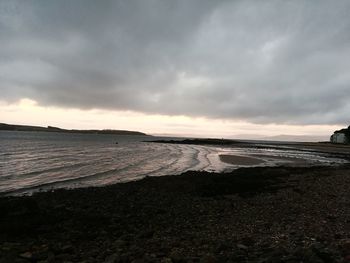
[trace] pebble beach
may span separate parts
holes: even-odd
[[[344,165],[336,167],[262,167],[238,169],[230,173],[188,172],[176,176],[148,177],[139,181],[125,183],[102,187],[67,190],[60,189],[55,191],[38,193],[30,196],[0,198],[0,262],[175,262],[350,262],[350,166]]]

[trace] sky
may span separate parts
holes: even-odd
[[[155,134],[198,136],[233,137],[237,136],[256,137],[284,134],[305,135],[329,135],[335,130],[349,125],[350,107],[350,18],[350,0],[326,1],[322,0],[298,1],[268,1],[157,0],[138,0],[92,1],[86,0],[32,1],[0,0],[0,122],[85,129],[94,128],[133,129]]]

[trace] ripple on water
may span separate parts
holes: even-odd
[[[65,187],[69,188],[74,187],[97,186],[138,179],[148,176],[158,176],[182,173],[189,170],[221,171],[229,171],[243,166],[225,163],[220,161],[219,154],[235,155],[259,158],[265,161],[264,165],[278,165],[292,159],[299,160],[307,159],[310,164],[327,164],[342,163],[340,159],[331,159],[326,155],[288,150],[281,150],[242,148],[225,148],[194,145],[167,144],[157,143],[143,143],[144,137],[138,139],[104,135],[92,136],[84,135],[82,140],[78,135],[71,136],[57,134],[48,136],[44,134],[35,135],[26,133],[18,133],[10,138],[0,132],[0,144],[4,147],[0,147],[0,192],[22,193],[36,191],[41,188],[46,189]],[[115,145],[116,140],[119,144]]]

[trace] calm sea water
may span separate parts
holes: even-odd
[[[54,133],[36,132],[18,132],[0,131],[0,193],[8,192],[23,193],[37,190],[64,187],[76,187],[97,186],[143,178],[148,175],[157,176],[182,173],[187,170],[223,170],[226,165],[220,162],[215,148],[201,146],[164,144],[142,142],[144,141],[157,139],[157,137],[143,136],[123,136],[109,135]]]
[[[17,194],[30,193],[34,191],[56,188],[68,188],[94,186],[100,186],[114,183],[140,179],[146,176],[158,176],[176,174],[189,170],[224,171],[239,167],[223,163],[219,159],[218,154],[223,153],[252,156],[264,153],[273,156],[282,156],[304,158],[311,162],[318,163],[337,163],[343,160],[330,159],[314,153],[257,149],[222,148],[196,145],[183,145],[152,143],[143,141],[158,139],[157,137],[141,136],[128,136],[56,133],[36,132],[18,132],[0,131],[0,193]],[[266,165],[277,164],[281,160],[267,161]]]

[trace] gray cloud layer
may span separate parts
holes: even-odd
[[[350,107],[350,2],[346,0],[327,1],[232,1],[190,0],[66,1],[0,1],[0,99],[12,101],[26,96],[46,105],[56,105],[66,107],[119,109],[165,114],[178,114],[218,118],[243,119],[258,123],[325,123],[340,124],[349,122]]]

